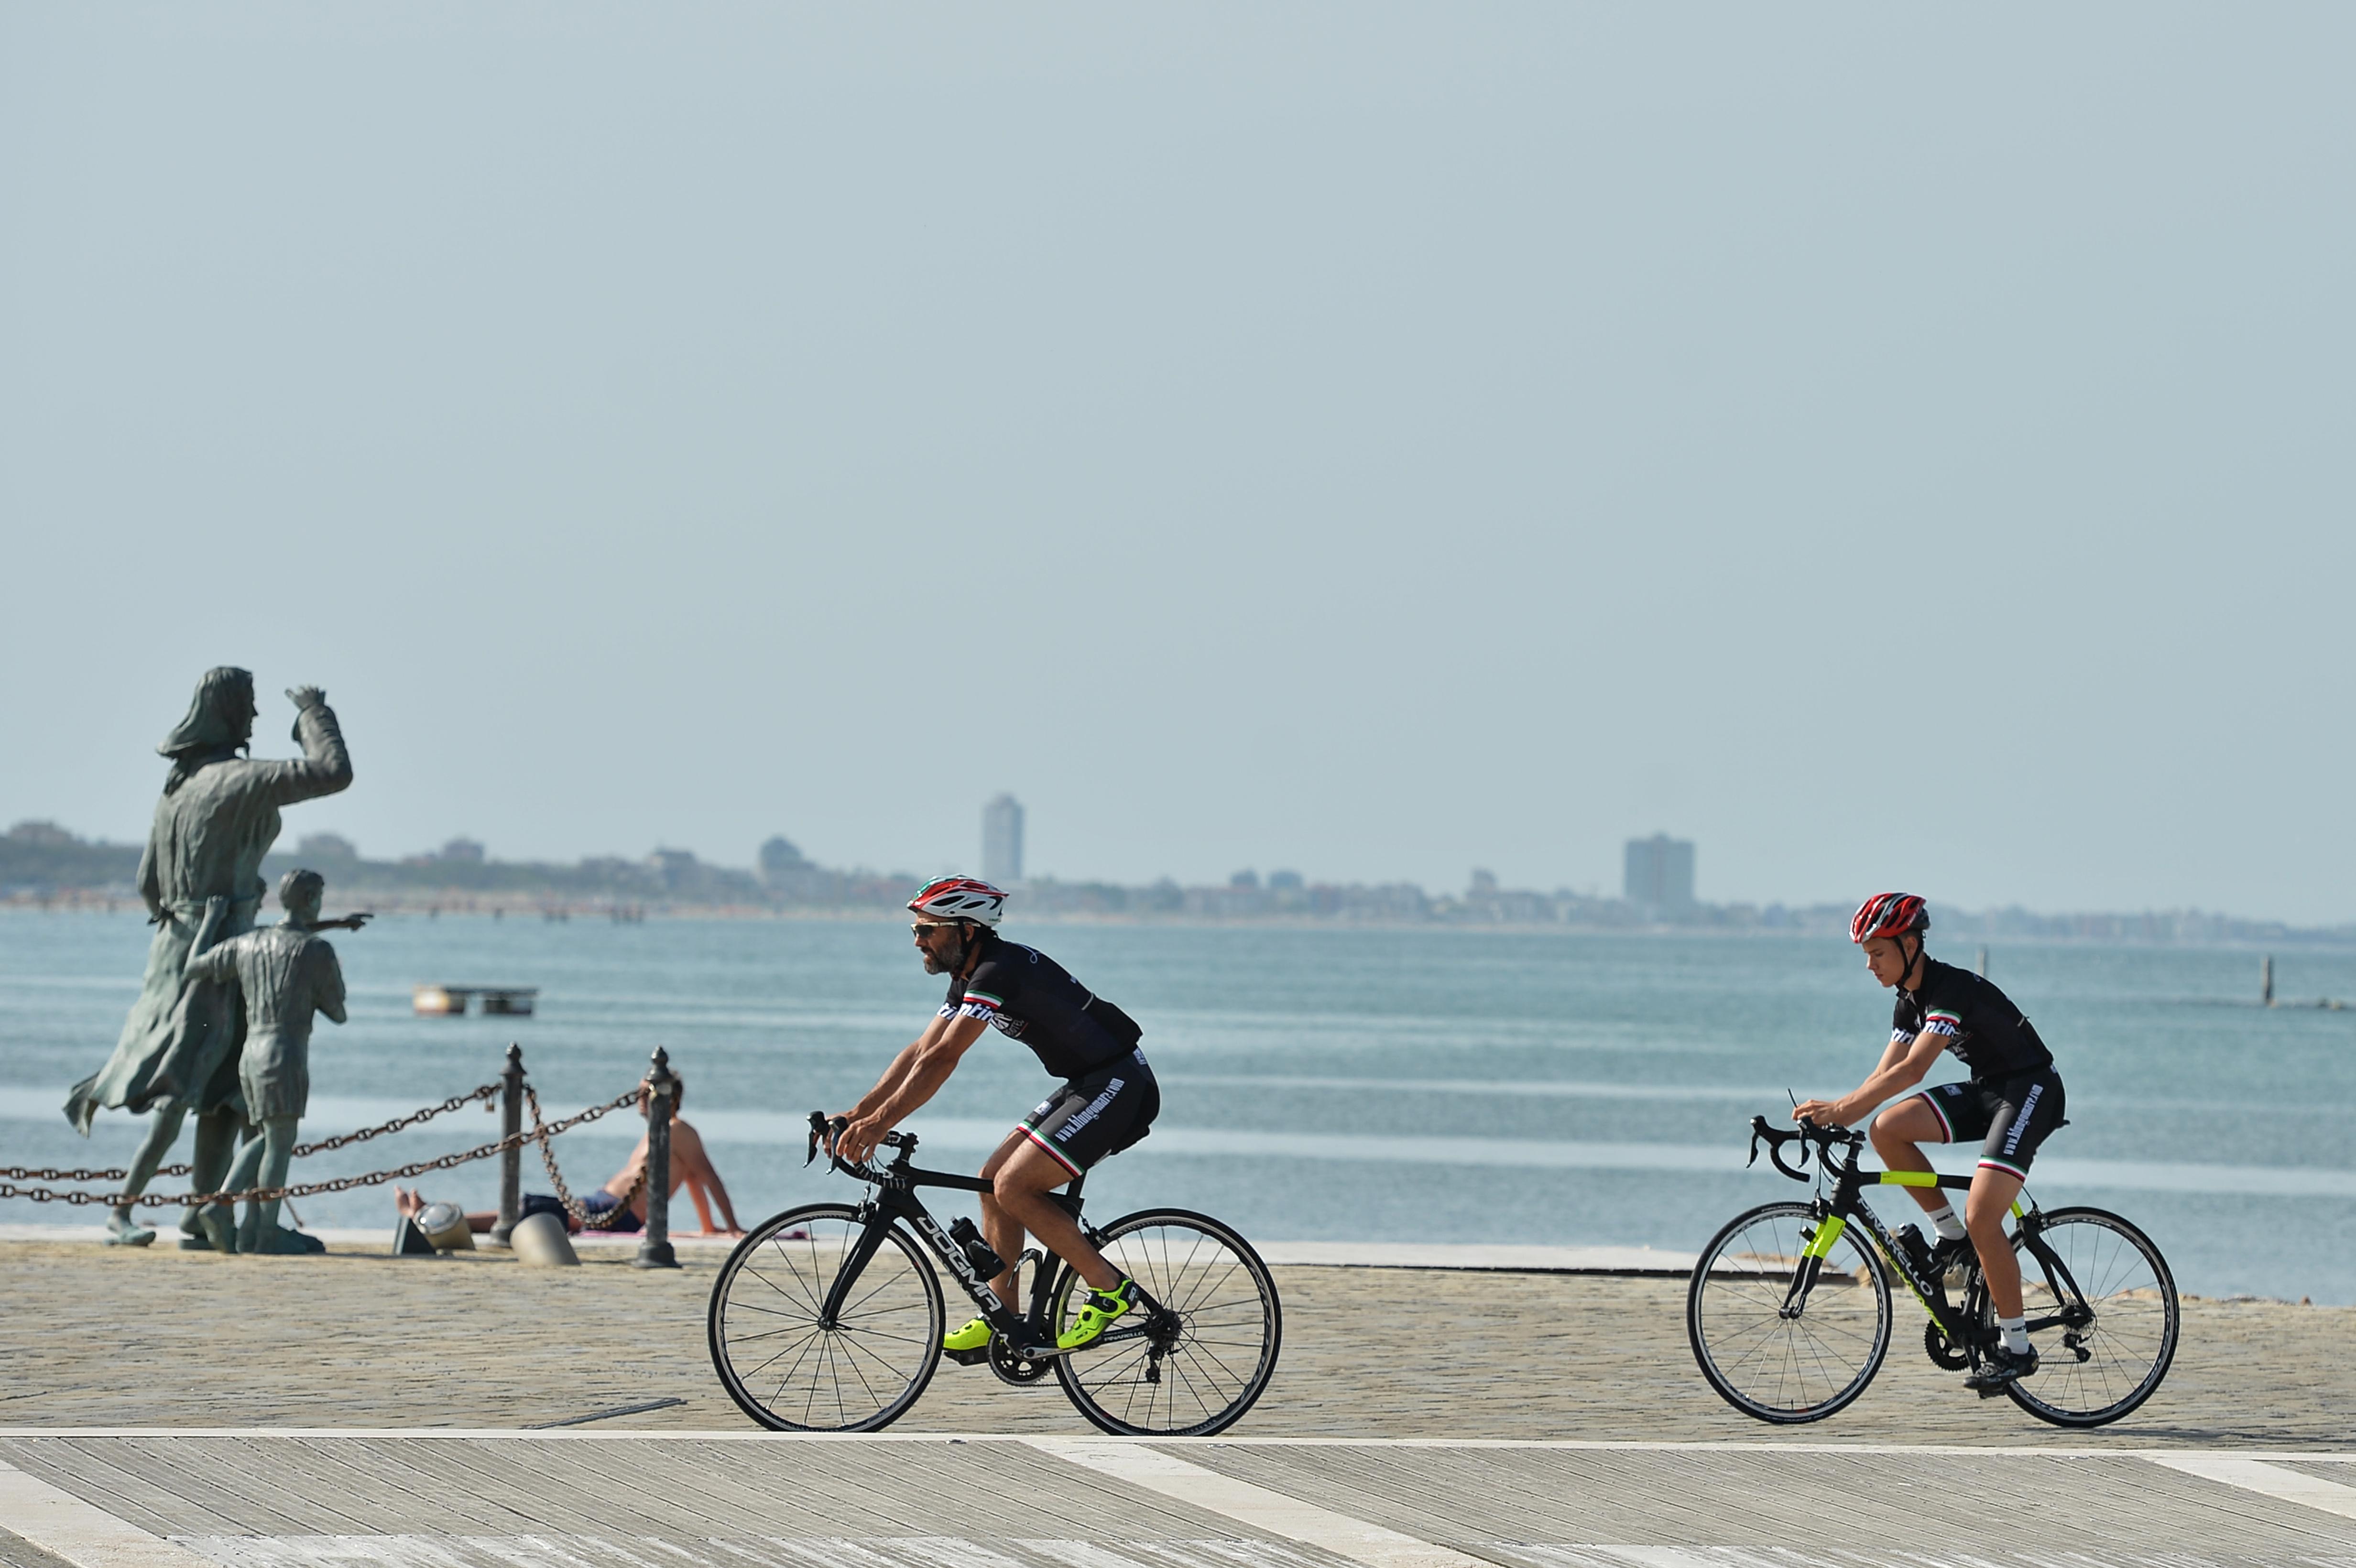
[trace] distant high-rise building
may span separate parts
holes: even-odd
[[[1682,915],[1695,907],[1695,845],[1690,841],[1671,838],[1658,832],[1650,838],[1628,840],[1625,845],[1624,896],[1626,901],[1663,915]]]
[[[981,872],[983,880],[1002,887],[1019,883],[1023,879],[1024,811],[1021,805],[1011,794],[1001,794],[983,807]]]

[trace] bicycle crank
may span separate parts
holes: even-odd
[[[1935,1322],[1925,1323],[1925,1349],[1930,1360],[1944,1371],[1961,1371],[1971,1365],[1968,1352],[1947,1336]]]
[[[1000,1336],[993,1335],[987,1350],[987,1356],[991,1371],[1002,1381],[1017,1387],[1036,1383],[1051,1371],[1052,1359],[1044,1356],[1026,1354],[1017,1349]]]

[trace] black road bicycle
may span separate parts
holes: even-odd
[[[944,1354],[968,1366],[983,1361],[1007,1384],[1033,1385],[1052,1371],[1075,1406],[1099,1429],[1119,1435],[1159,1436],[1215,1435],[1242,1418],[1264,1391],[1277,1364],[1282,1318],[1277,1292],[1266,1265],[1244,1238],[1214,1218],[1177,1209],[1139,1211],[1099,1229],[1081,1220],[1083,1176],[1053,1194],[1109,1262],[1139,1286],[1141,1301],[1095,1341],[1071,1353],[1056,1349],[1058,1333],[1085,1304],[1088,1288],[1068,1264],[1027,1248],[1017,1262],[1017,1291],[1028,1269],[1029,1309],[1019,1317],[988,1285],[1005,1266],[968,1218],[943,1228],[916,1195],[921,1186],[985,1192],[986,1179],[912,1167],[917,1137],[894,1132],[882,1141],[898,1153],[886,1166],[843,1161],[833,1148],[841,1124],[811,1113],[809,1159],[824,1148],[833,1168],[873,1186],[862,1203],[799,1206],[762,1222],[734,1250],[714,1284],[708,1314],[710,1353],[727,1392],[753,1420],[776,1430],[858,1432],[883,1429],[915,1405]],[[927,1252],[946,1268],[994,1330],[986,1350],[944,1351],[944,1292]]]
[[[1692,1350],[1709,1384],[1736,1409],[1767,1423],[1795,1424],[1825,1419],[1847,1406],[1865,1391],[1887,1356],[1892,1324],[1890,1275],[1902,1279],[1930,1315],[1923,1346],[1933,1363],[1951,1371],[1977,1367],[1999,1338],[1977,1256],[1970,1251],[1938,1278],[1881,1223],[1859,1196],[1867,1185],[1969,1189],[1967,1178],[1858,1168],[1864,1135],[1809,1125],[1785,1131],[1752,1118],[1751,1163],[1764,1140],[1775,1168],[1794,1180],[1817,1182],[1814,1201],[1766,1204],[1731,1220],[1703,1250],[1690,1280],[1687,1317]],[[2157,1390],[2170,1366],[2179,1330],[2179,1301],[2168,1264],[2150,1240],[2121,1216],[2089,1207],[2039,1210],[2025,1190],[2013,1208],[2012,1244],[2020,1263],[2027,1327],[2041,1364],[2034,1375],[2002,1385],[2002,1392],[2030,1414],[2058,1425],[2092,1428],[2135,1411]],[[1783,1147],[1798,1142],[1797,1166],[1785,1163]]]

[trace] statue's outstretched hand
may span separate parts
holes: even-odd
[[[325,705],[326,697],[323,689],[314,686],[302,686],[286,689],[285,695],[300,710]]]

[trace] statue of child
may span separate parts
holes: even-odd
[[[307,1105],[309,1042],[315,1011],[341,1025],[346,1019],[344,980],[332,945],[313,933],[327,927],[353,925],[349,921],[323,922],[319,916],[325,880],[315,870],[297,869],[283,877],[277,892],[286,917],[279,923],[236,935],[190,957],[184,972],[189,980],[211,979],[241,991],[247,1027],[238,1071],[248,1119],[260,1131],[246,1143],[226,1180],[225,1191],[284,1186],[299,1125]],[[233,1230],[228,1203],[207,1205],[198,1216],[206,1235],[216,1251],[305,1253],[325,1250],[313,1239],[278,1226],[279,1200],[248,1203],[241,1222]]]

